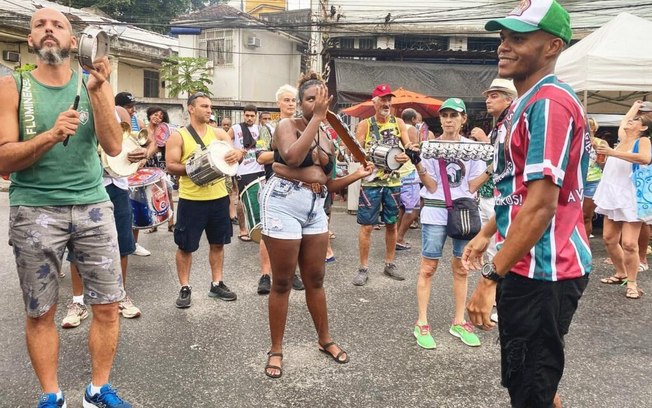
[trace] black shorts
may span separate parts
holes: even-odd
[[[257,172],[259,173],[254,173],[237,176],[235,178],[237,182],[238,190],[239,193],[242,193],[245,189],[247,185],[261,177],[265,177],[265,172]]]
[[[229,196],[214,200],[202,201],[189,200],[180,198],[177,207],[177,218],[174,233],[174,240],[179,249],[185,252],[195,252],[199,247],[199,242],[201,238],[201,234],[205,229],[207,239],[210,244],[230,244],[233,230],[229,215]]]
[[[497,305],[501,352],[501,369],[502,385],[508,389],[511,399],[512,408],[551,408],[564,368],[564,337],[568,332],[571,321],[588,281],[588,276],[576,279],[552,282],[529,279],[510,272],[498,286],[497,295]]]

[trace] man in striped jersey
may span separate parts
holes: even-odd
[[[524,0],[505,18],[489,21],[485,27],[488,31],[500,31],[501,43],[498,49],[500,78],[513,78],[519,97],[512,104],[505,120],[506,132],[500,136],[496,143],[494,180],[496,184],[495,209],[496,215],[466,247],[462,258],[466,269],[478,268],[491,237],[496,234],[498,250],[492,262],[482,265],[482,277],[467,307],[472,322],[486,329],[493,327],[490,317],[496,285],[500,281],[496,299],[499,321],[502,384],[509,390],[512,407],[562,407],[557,391],[564,367],[564,338],[586,285],[591,267],[591,255],[582,217],[583,182],[587,171],[590,145],[588,129],[582,107],[571,88],[557,79],[553,74],[557,58],[571,38],[570,18],[567,12],[554,0]]]

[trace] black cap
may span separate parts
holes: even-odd
[[[115,97],[115,105],[118,106],[124,107],[126,106],[135,105],[136,101],[132,94],[128,92],[119,92]]]

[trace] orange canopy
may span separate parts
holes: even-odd
[[[438,109],[443,103],[443,101],[415,92],[406,90],[401,87],[393,91],[394,96],[392,99],[392,107],[396,115],[400,115],[404,109],[410,108],[414,109],[421,114],[423,118],[434,117],[438,116]],[[370,100],[342,110],[342,113],[359,118],[366,118],[374,115],[375,113],[373,102]]]

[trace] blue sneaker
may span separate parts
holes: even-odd
[[[56,393],[49,393],[47,394],[41,394],[37,408],[66,408],[67,406],[65,400],[65,396],[58,400]]]
[[[132,408],[132,405],[120,398],[117,394],[117,390],[109,384],[106,384],[100,388],[100,393],[92,396],[90,394],[90,384],[86,389],[83,401],[83,408]]]

